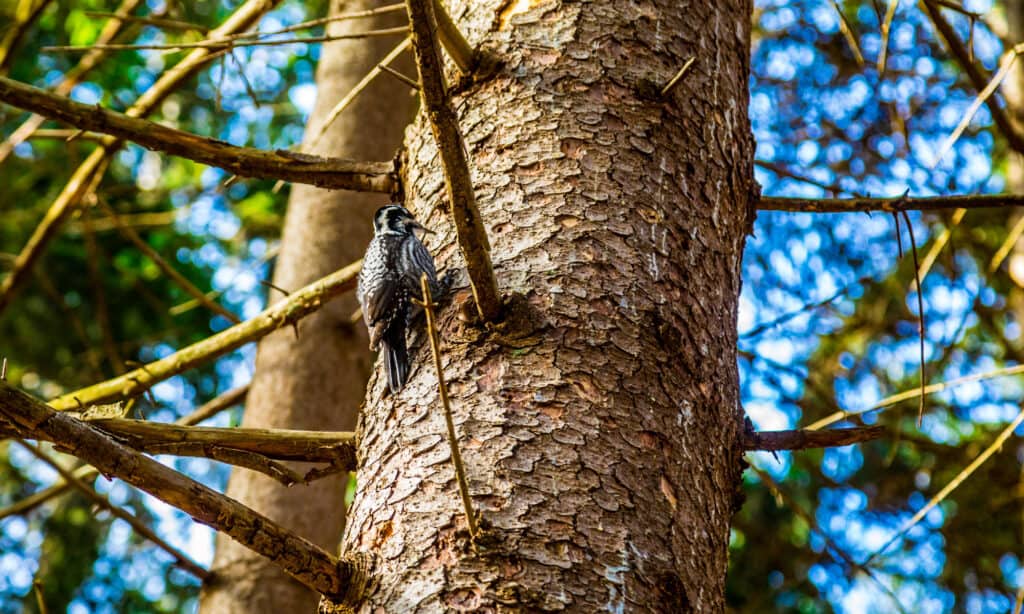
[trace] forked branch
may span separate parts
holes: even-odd
[[[106,475],[118,478],[189,514],[196,520],[228,535],[245,546],[273,561],[292,577],[309,588],[336,599],[342,599],[357,567],[351,563],[336,558],[321,548],[241,504],[122,444],[85,422],[55,411],[47,405],[0,381],[0,415],[13,425],[24,438],[49,440],[95,467]]]

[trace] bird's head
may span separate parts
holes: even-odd
[[[392,204],[379,208],[374,217],[374,228],[376,234],[396,234],[400,235],[411,234],[418,229],[428,233],[433,232],[419,223],[405,207],[395,204]]]

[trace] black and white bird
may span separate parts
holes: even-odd
[[[432,257],[414,231],[432,232],[416,221],[408,210],[396,203],[379,208],[374,217],[374,236],[367,249],[358,279],[357,294],[369,333],[371,350],[379,351],[384,355],[388,386],[392,394],[398,393],[405,384],[410,368],[407,350],[406,333],[417,310],[411,300],[421,298],[421,277],[426,272],[432,293],[436,299],[446,291],[446,282],[439,283]]]

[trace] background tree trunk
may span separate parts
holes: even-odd
[[[464,322],[469,296],[464,275],[452,305],[440,313],[445,368],[474,501],[492,535],[475,555],[469,547],[429,354],[421,333],[411,344],[414,365],[408,385],[398,396],[384,397],[379,367],[360,420],[359,488],[349,516],[343,549],[375,554],[373,582],[355,605],[360,612],[413,612],[509,608],[526,611],[722,611],[729,530],[741,469],[736,323],[743,242],[752,222],[752,137],[747,117],[751,2],[744,0],[691,2],[611,0],[599,3],[474,2],[450,7],[471,43],[485,42],[503,63],[496,74],[454,95],[500,286],[514,297],[505,324],[489,335]],[[445,208],[443,182],[434,140],[422,116],[409,131],[408,202],[420,220],[439,233],[427,241],[443,266],[463,268]],[[697,62],[664,102],[657,92],[692,55]]]
[[[243,426],[330,430],[352,430],[370,368],[365,329],[347,323],[357,304],[351,293],[300,323],[298,340],[291,329],[282,329],[259,344],[255,374],[244,413]],[[285,290],[297,289],[361,257],[372,232],[372,211],[388,199],[382,195],[318,189],[303,185],[293,185],[273,284]],[[318,597],[282,573],[276,565],[219,534],[213,568],[218,577],[212,586],[203,588],[201,612],[297,613],[314,611]],[[309,485],[286,488],[261,474],[235,469],[226,493],[333,552],[337,548],[344,521],[345,474]],[[389,159],[396,151],[417,104],[408,87],[385,75],[377,79],[336,121],[312,153],[356,159]],[[317,72],[318,98],[307,128],[306,141],[314,136],[331,108],[400,41],[393,37],[325,43]],[[405,19],[401,12],[370,19],[336,22],[329,29],[330,34],[399,26]],[[331,1],[330,14],[351,12],[383,5],[375,0]],[[280,293],[272,290],[269,303],[281,298]],[[412,70],[412,62],[406,57],[406,72]]]

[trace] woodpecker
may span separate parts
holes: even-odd
[[[438,298],[448,289],[449,277],[439,284],[432,256],[417,236],[414,231],[433,232],[418,223],[406,208],[396,204],[390,204],[379,209],[374,215],[374,236],[367,249],[358,279],[357,293],[365,323],[369,331],[370,349],[384,354],[388,386],[392,394],[398,394],[408,377],[410,365],[407,351],[406,332],[418,312],[411,300],[421,296],[421,276],[426,273],[433,297]]]

